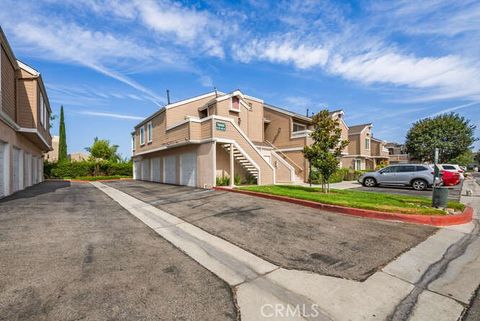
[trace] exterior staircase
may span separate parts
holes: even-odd
[[[234,145],[233,146],[233,154],[235,161],[241,165],[246,171],[254,177],[258,179],[259,170],[258,169],[247,157],[247,156]],[[222,146],[229,154],[230,152],[231,144],[223,144]]]

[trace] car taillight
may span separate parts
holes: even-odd
[[[458,170],[459,173],[463,173],[465,171],[461,170]]]

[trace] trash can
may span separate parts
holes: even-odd
[[[432,206],[434,207],[441,208],[446,208],[448,203],[448,195],[449,189],[446,187],[435,187],[433,190]]]

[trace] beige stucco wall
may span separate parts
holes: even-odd
[[[169,127],[179,123],[185,120],[185,116],[199,117],[198,109],[204,105],[215,97],[214,95],[210,95],[210,96],[188,103],[178,106],[170,108],[166,110],[166,126]]]
[[[197,156],[197,187],[212,187],[214,180],[213,164],[214,160],[213,152],[214,150],[213,143],[205,143],[203,144],[192,144],[150,153],[143,156],[133,157],[134,161],[139,160],[156,158],[161,157],[160,165],[161,167],[160,173],[161,181],[163,181],[163,162],[165,157],[170,156],[176,156],[176,181],[178,185],[180,182],[180,154],[195,152]]]
[[[291,182],[292,181],[291,174],[291,169],[288,167],[281,161],[279,156],[275,154],[271,154],[272,160],[272,165],[274,166],[275,170],[276,178],[276,182],[279,183]]]
[[[41,159],[43,156],[42,150],[37,147],[30,141],[21,134],[17,132],[0,120],[0,142],[6,143],[8,144],[9,166],[9,194],[13,192],[12,187],[13,189],[13,148],[21,149],[25,153],[30,154]],[[4,173],[0,173],[2,175]]]

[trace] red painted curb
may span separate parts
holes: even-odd
[[[463,213],[448,216],[422,215],[395,213],[352,208],[334,205],[320,203],[312,201],[292,198],[288,197],[262,193],[221,187],[214,187],[214,189],[219,190],[233,192],[286,202],[324,210],[343,214],[361,217],[365,217],[384,220],[390,220],[434,226],[446,226],[462,224],[470,222],[473,217],[473,208],[466,206]]]

